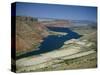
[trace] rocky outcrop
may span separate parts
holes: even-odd
[[[17,55],[18,55],[28,52],[32,50],[36,50],[42,41],[43,38],[48,36],[48,32],[47,31],[48,29],[41,24],[40,24],[36,18],[26,17],[17,16],[16,19],[16,51]]]

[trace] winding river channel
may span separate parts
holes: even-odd
[[[44,40],[39,47],[38,50],[29,52],[25,54],[23,54],[17,57],[17,59],[19,59],[25,57],[36,55],[38,55],[42,53],[48,52],[59,49],[59,48],[63,46],[65,41],[69,40],[73,38],[75,38],[76,39],[81,37],[82,36],[68,28],[58,27],[48,27],[49,30],[59,32],[63,32],[68,34],[64,35],[59,35],[61,36],[57,35],[50,35],[47,37],[42,40]]]

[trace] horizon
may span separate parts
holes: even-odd
[[[66,5],[51,4],[36,3],[29,3],[21,2],[17,2],[16,5],[16,16],[27,16],[40,18],[49,19],[56,19],[71,20],[85,20],[90,21],[97,22],[97,7],[82,6]]]

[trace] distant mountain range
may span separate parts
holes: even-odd
[[[51,27],[68,27],[81,26],[96,26],[98,24],[96,22],[84,20],[59,20],[55,19],[57,20],[52,19],[54,20],[49,20],[43,21],[45,20],[39,22],[46,26]]]
[[[48,27],[71,27],[72,25],[70,21],[68,20],[53,20],[51,21],[45,21],[39,22],[42,24]]]

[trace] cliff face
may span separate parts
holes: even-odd
[[[25,17],[17,16],[16,19],[16,52],[18,55],[21,54],[25,53],[32,50],[36,50],[42,41],[43,38],[48,36],[48,32],[47,31],[48,29],[38,22],[38,20],[34,18],[29,17]]]

